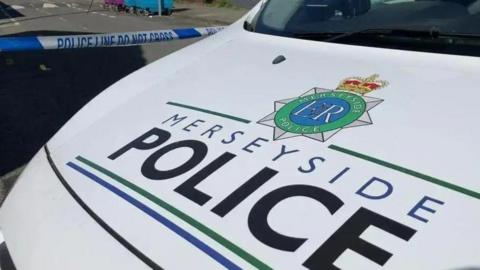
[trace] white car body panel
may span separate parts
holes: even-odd
[[[6,200],[2,206],[2,219],[7,226],[1,226],[17,269],[150,269],[121,247],[118,242],[109,235],[92,219],[85,212],[71,197],[58,180],[49,165],[43,152],[39,152],[32,160],[23,173],[22,178],[15,186],[11,196],[19,199]]]
[[[350,250],[344,252],[334,264],[341,269],[456,269],[480,265],[480,215],[478,158],[480,129],[476,126],[478,113],[480,62],[478,58],[343,45],[263,35],[244,31],[241,20],[220,33],[160,60],[117,82],[86,106],[47,144],[53,161],[66,181],[86,204],[114,230],[154,262],[166,269],[221,269],[228,268],[154,218],[66,164],[72,162],[85,169],[93,170],[75,158],[81,156],[124,178],[159,198],[230,241],[273,269],[307,269],[301,265],[362,206],[416,230],[408,242],[370,225],[361,238],[393,254],[383,267]],[[1,227],[17,269],[149,269],[147,265],[133,255],[106,232],[72,198],[57,179],[41,149],[20,178],[0,211]],[[282,140],[272,140],[273,128],[255,123],[274,111],[274,101],[296,97],[315,87],[335,89],[341,80],[354,76],[366,77],[377,73],[390,85],[367,95],[385,100],[369,112],[374,124],[365,126],[343,129],[324,143],[301,136]],[[143,162],[163,145],[149,150],[131,149],[113,160],[107,157],[154,127],[170,132],[171,136],[165,145],[182,140],[198,140],[208,145],[208,153],[198,166],[181,175],[165,180],[149,180],[140,172]],[[269,225],[281,234],[308,239],[294,252],[278,250],[259,241],[249,230],[247,219],[252,208],[263,196],[278,188],[299,184],[319,187],[339,197],[345,204],[333,215],[313,199],[298,197],[283,201],[274,208],[268,217]],[[98,170],[96,175],[170,221],[241,269],[256,269],[255,265],[178,216]],[[279,172],[223,217],[219,217],[210,210],[265,166]],[[201,206],[173,190],[226,151],[235,154],[234,158],[195,187],[212,198]],[[334,150],[329,145],[335,145],[427,175],[463,188],[449,188],[447,183],[436,184],[416,176]],[[356,194],[374,176],[391,183],[393,191],[387,198],[373,199]],[[191,150],[179,149],[164,156],[155,168],[167,170],[179,166],[191,156]],[[437,212],[433,213],[419,209],[415,213],[429,222],[424,222],[407,214],[426,196],[443,203],[428,202],[425,206]],[[179,103],[252,121],[245,123],[209,113],[173,106],[166,102]],[[310,173],[300,173],[299,167],[307,168],[312,157],[321,157],[326,161],[316,163],[317,169]],[[385,191],[385,186],[373,184],[367,192],[373,196]],[[210,138],[203,133],[216,124],[224,127]],[[177,114],[188,118],[174,125],[166,120]],[[233,143],[223,143],[236,131],[244,131]],[[283,147],[298,151],[275,159]],[[275,66],[271,61],[280,54],[287,60]],[[332,183],[328,183],[346,167],[351,169]],[[261,146],[246,146],[260,137],[269,141],[257,141]]]

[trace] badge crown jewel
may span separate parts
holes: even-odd
[[[347,78],[341,81],[336,90],[344,90],[353,92],[362,95],[364,95],[375,90],[377,90],[387,86],[389,82],[381,80],[377,80],[379,75],[375,74],[365,78],[359,77],[353,77]]]

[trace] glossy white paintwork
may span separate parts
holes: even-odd
[[[83,200],[105,221],[158,264],[167,269],[219,269],[223,267],[151,218],[65,165],[80,154],[149,191],[235,243],[275,269],[304,269],[301,264],[360,207],[364,207],[417,230],[408,243],[371,226],[361,237],[394,254],[383,268],[351,251],[345,252],[335,264],[342,269],[455,269],[480,265],[479,241],[480,200],[397,171],[329,149],[329,145],[333,144],[435,177],[473,191],[480,191],[478,160],[480,131],[478,127],[480,62],[478,58],[443,55],[335,44],[263,35],[245,31],[242,26],[244,18],[218,34],[175,53],[139,70],[114,84],[88,104],[63,127],[48,144],[54,161],[62,174]],[[95,224],[65,191],[46,162],[44,152],[40,151],[23,174],[0,212],[1,226],[18,269],[141,269],[146,267]],[[370,112],[374,125],[344,129],[324,143],[303,137],[272,141],[273,129],[255,123],[273,111],[274,101],[296,97],[314,87],[335,89],[341,80],[353,76],[364,77],[377,73],[390,85],[367,95],[385,100]],[[149,180],[140,173],[142,163],[155,149],[145,151],[131,150],[114,161],[107,156],[154,127],[169,131],[172,135],[168,143],[181,140],[200,140],[208,145],[209,153],[197,168],[173,179],[158,181]],[[249,231],[247,221],[249,211],[261,197],[276,188],[294,184],[319,186],[342,199],[345,205],[333,216],[312,199],[294,198],[276,205],[269,217],[269,225],[285,235],[309,238],[296,252],[289,252],[273,249],[257,240]],[[172,190],[225,151],[238,156],[196,187],[213,197],[201,207]],[[222,219],[209,210],[265,166],[278,170],[278,174]],[[118,184],[113,184],[166,216],[243,268],[252,269],[251,265],[178,218]],[[354,193],[372,177],[384,178],[395,188],[388,198],[371,200]],[[406,215],[425,195],[443,201],[444,205],[429,204],[437,213],[417,212],[430,221],[425,223]],[[251,120],[248,125],[213,115],[168,105],[169,100]],[[192,154],[188,151],[180,150],[164,157],[156,168],[167,169],[180,164]],[[321,155],[326,161],[310,174],[299,173],[298,167],[308,165],[308,159]],[[228,146],[220,142],[238,129],[246,133]],[[161,123],[177,113],[188,118],[175,126]],[[210,139],[200,134],[214,125],[222,125],[223,129]],[[283,146],[301,151],[272,161]],[[258,137],[269,139],[247,153],[243,148]],[[352,169],[333,185],[327,182],[346,166]],[[287,61],[272,66],[272,59],[283,54]],[[205,121],[187,131],[182,128],[198,119]]]

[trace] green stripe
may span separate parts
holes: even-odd
[[[480,200],[480,193],[468,189],[460,186],[455,185],[445,181],[405,168],[382,160],[378,159],[347,149],[334,145],[330,145],[329,148],[364,160],[395,170],[415,177],[446,188],[466,195]]]
[[[167,102],[167,104],[174,106],[180,107],[197,111],[218,116],[247,124],[251,122],[252,121],[248,120],[234,116],[217,112],[205,109],[192,106],[178,103],[174,102]]]
[[[217,242],[258,269],[269,270],[273,269],[255,257],[217,233],[178,209],[138,186],[129,181],[106,169],[80,156],[79,155],[76,159],[81,162],[110,177],[119,183],[127,187],[176,216],[208,236]]]

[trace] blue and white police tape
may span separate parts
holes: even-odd
[[[81,35],[55,36],[19,37],[0,37],[0,52],[22,51],[31,50],[49,50],[64,49],[85,48],[129,46],[150,43],[170,41],[172,40],[193,38],[213,35],[225,28],[221,26],[216,27],[192,28],[151,31],[130,32],[116,33]]]

